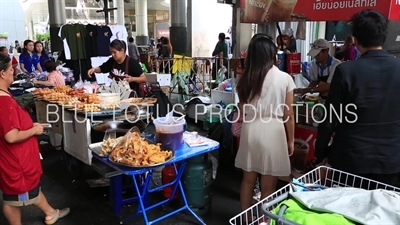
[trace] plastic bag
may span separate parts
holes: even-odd
[[[101,145],[101,153],[100,155],[104,157],[109,156],[110,154],[113,150],[117,143],[118,144],[120,140],[121,142],[122,137],[118,138],[116,138],[116,134],[115,130],[111,129],[107,129],[104,136],[103,141]]]
[[[135,165],[141,165],[142,158],[144,155],[142,143],[141,139],[142,139],[140,131],[137,127],[133,127],[122,137],[120,141],[116,144],[111,153],[111,159],[115,162],[130,165],[130,164]]]
[[[232,121],[235,121],[232,124],[231,128],[232,134],[234,137],[240,137],[241,131],[243,120],[243,118],[241,114],[240,116],[238,112],[234,112],[233,116]]]
[[[310,82],[302,75],[304,74],[298,74],[294,76],[294,81],[297,89],[298,88],[306,88],[308,87]]]
[[[77,81],[75,85],[74,84],[74,89],[80,89],[84,84],[82,80],[80,79],[81,80]]]

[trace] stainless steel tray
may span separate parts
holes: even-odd
[[[101,144],[102,146],[102,142],[99,142],[95,143],[89,144],[89,146],[88,146],[91,151],[102,157],[106,157],[105,158],[108,156],[102,156],[101,151],[102,149]]]
[[[150,168],[164,165],[166,164],[173,159],[174,159],[175,155],[175,151],[172,149],[168,147],[161,145],[161,150],[164,151],[171,151],[172,153],[171,157],[164,162],[156,164],[140,166],[134,166],[125,164],[118,162],[116,162],[111,159],[111,155],[108,157],[110,162],[114,163],[114,164],[126,167],[141,169],[142,168]],[[157,144],[147,139],[144,140],[151,144]]]

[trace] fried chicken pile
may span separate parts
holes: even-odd
[[[132,132],[125,135],[122,141],[115,147],[110,156],[110,159],[115,162],[127,165],[128,166],[150,166],[161,163],[165,162],[172,157],[172,152],[165,150],[166,151],[161,150],[160,144],[152,144],[148,142],[143,138],[136,132]]]

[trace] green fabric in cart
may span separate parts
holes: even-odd
[[[337,224],[344,225],[354,225],[357,224],[347,219],[343,216],[338,214],[332,213],[321,213],[312,211],[305,207],[300,203],[292,199],[288,199],[282,203],[272,211],[276,215],[278,215],[280,209],[283,203],[288,207],[282,216],[286,219],[303,225],[339,225]],[[271,220],[270,225],[276,225],[276,221]]]

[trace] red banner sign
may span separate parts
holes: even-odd
[[[241,12],[241,23],[257,23],[274,22],[297,21],[345,21],[350,20],[351,16],[360,11],[366,9],[373,9],[379,11],[386,17],[393,20],[400,20],[400,0],[241,0],[240,5],[242,9]]]
[[[400,0],[392,0],[392,2],[391,6],[389,19],[394,20],[400,20]]]
[[[160,30],[156,31],[158,32],[158,37],[169,37],[170,33],[169,30]]]

